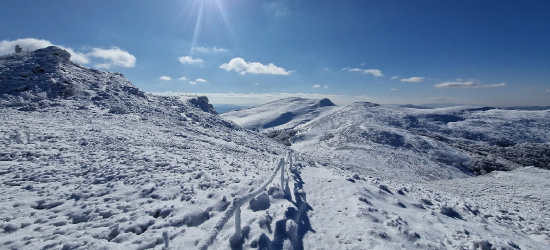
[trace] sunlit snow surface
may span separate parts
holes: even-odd
[[[249,192],[266,181],[278,163],[291,149],[215,115],[204,97],[188,100],[143,94],[119,74],[93,70],[71,63],[58,49],[48,49],[40,53],[3,57],[0,61],[0,204],[0,249],[195,249],[222,216],[234,197]],[[550,246],[548,195],[550,172],[539,168],[519,168],[509,172],[496,172],[476,178],[452,165],[442,165],[428,156],[424,161],[421,156],[434,148],[459,159],[467,154],[432,136],[452,128],[449,137],[456,142],[467,139],[462,131],[476,131],[498,139],[502,130],[514,141],[548,142],[547,113],[531,113],[495,111],[474,111],[468,114],[471,119],[441,123],[428,123],[429,136],[408,133],[400,128],[412,113],[422,116],[422,111],[386,108],[377,110],[371,105],[361,104],[344,113],[344,107],[334,107],[295,123],[301,131],[292,148],[296,150],[293,166],[284,172],[286,196],[282,193],[279,180],[269,184],[266,192],[242,207],[242,240],[230,246],[235,224],[231,218],[209,249],[546,249]],[[508,127],[509,122],[528,122],[529,126]],[[394,147],[396,143],[412,144],[412,149]],[[387,140],[384,133],[403,139]],[[429,151],[415,149],[419,145],[429,147]],[[376,137],[358,136],[367,131]],[[441,111],[446,115],[459,109]]]

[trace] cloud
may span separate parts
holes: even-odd
[[[322,87],[318,84],[311,86],[314,88],[318,88]]]
[[[24,39],[19,39],[12,41],[6,40],[0,41],[0,53],[13,53],[15,50],[15,46],[18,45],[24,49],[27,49],[32,51],[37,49],[44,48],[49,46],[53,46],[53,44],[49,41],[40,39],[30,38],[26,38]]]
[[[178,79],[183,81],[187,80],[189,79],[184,76]]]
[[[246,73],[257,74],[263,74],[284,75],[288,75],[294,71],[288,71],[283,68],[275,66],[272,62],[267,65],[264,65],[258,62],[252,62],[248,63],[242,58],[232,58],[229,63],[225,63],[219,66],[221,69],[225,69],[227,72],[232,70],[244,76]]]
[[[328,72],[332,71],[331,70],[330,68],[324,68],[323,71]]]
[[[221,53],[229,51],[228,49],[214,47],[210,48],[202,47],[193,47],[192,50],[193,52],[208,53]]]
[[[107,60],[107,62],[100,64],[95,65],[96,67],[101,68],[110,68],[114,66],[130,67],[134,67],[136,63],[136,57],[126,51],[122,50],[117,47],[112,47],[111,49],[107,49],[93,48],[92,52],[91,52],[86,55],[90,56],[100,58]]]
[[[464,82],[460,81],[461,82],[445,82],[438,84],[434,85],[435,88],[486,88],[505,87],[506,83],[495,84],[489,85],[484,85],[475,81],[468,81]]]
[[[396,91],[398,89],[393,88],[389,90],[393,91]]]
[[[271,13],[275,15],[276,17],[281,18],[285,18],[289,17],[291,13],[285,2],[281,1],[275,1],[268,4],[264,4],[264,6],[263,6],[266,11]]]
[[[71,60],[74,62],[82,64],[88,64],[90,61],[87,55],[83,53],[74,51],[72,48],[69,48],[60,46],[58,46],[67,51],[71,54]]]
[[[328,89],[330,87],[328,85],[324,85],[324,87],[322,88]]]
[[[371,74],[376,77],[381,77],[385,76],[381,73],[381,71],[377,69],[367,69],[367,70],[356,68],[351,69],[349,68],[345,68],[342,70],[346,70],[352,72],[360,72],[364,74]]]
[[[258,86],[258,83],[255,83],[255,86]]]
[[[391,79],[398,79],[400,77],[396,76],[392,76],[394,77],[391,77]]]
[[[500,84],[484,85],[482,86],[485,87],[490,88],[503,87],[507,86],[506,83],[500,83]]]
[[[15,45],[20,45],[23,49],[34,50],[44,48],[50,46],[56,46],[65,50],[71,54],[71,61],[82,64],[89,64],[91,57],[100,58],[106,60],[105,62],[94,65],[99,68],[110,68],[114,66],[130,67],[134,67],[136,63],[136,57],[126,51],[122,50],[117,47],[113,47],[110,49],[92,48],[92,52],[86,53],[78,52],[71,48],[60,45],[55,45],[47,40],[31,38],[27,38],[23,39],[19,39],[12,41],[6,40],[0,41],[0,53],[13,53]]]
[[[550,89],[547,89],[546,92],[549,93],[550,93]]]
[[[0,53],[13,53],[16,45],[18,45],[24,49],[27,49],[31,51],[51,46],[54,46],[50,41],[41,39],[29,38],[25,38],[23,39],[19,39],[11,41],[7,40],[0,41]],[[71,55],[71,60],[76,63],[85,64],[89,63],[89,59],[84,53],[76,52],[71,48],[58,45],[55,45],[61,48],[68,51]]]
[[[195,81],[191,81],[188,83],[195,85],[197,83]]]
[[[527,87],[523,89],[527,90],[534,91],[535,91],[535,88],[533,87]]]
[[[158,79],[165,81],[171,81],[171,78],[167,76],[162,76]]]
[[[178,57],[179,62],[185,65],[186,64],[194,65],[195,64],[202,64],[204,61],[202,59],[198,58],[193,58],[190,56],[185,56],[181,57]]]
[[[207,80],[200,78],[199,78],[194,81],[198,82],[207,82]]]
[[[410,77],[412,78],[405,79],[401,79],[401,82],[407,82],[416,83],[421,82],[426,78],[424,77]]]

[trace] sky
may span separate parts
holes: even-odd
[[[63,47],[71,53],[73,61],[95,69],[120,72],[142,91],[175,95],[185,93],[206,95],[212,103],[244,105],[259,104],[286,97],[329,98],[340,105],[363,101],[385,104],[457,104],[503,106],[550,106],[550,0],[517,0],[421,0],[417,1],[391,0],[330,1],[326,0],[176,0],[151,1],[140,0],[94,1],[55,0],[1,0],[0,5],[0,54],[12,53],[16,44],[30,50],[51,45]]]

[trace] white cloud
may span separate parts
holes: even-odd
[[[424,77],[410,77],[412,78],[405,79],[401,79],[401,82],[407,82],[416,83],[421,82],[426,78]]]
[[[248,63],[242,58],[232,58],[229,63],[225,63],[219,66],[221,69],[225,69],[227,72],[232,70],[244,76],[246,73],[257,74],[265,74],[284,75],[288,75],[294,71],[288,71],[283,68],[275,66],[272,62],[267,65],[264,65],[258,62],[252,62]]]
[[[324,68],[323,71],[328,72],[332,71],[331,70],[330,68]]]
[[[189,79],[184,76],[178,79],[183,81],[187,80]]]
[[[220,53],[230,51],[227,49],[214,47],[210,48],[204,47],[193,47],[192,50],[193,52],[208,53]]]
[[[90,61],[87,55],[83,53],[74,51],[72,48],[58,46],[67,51],[71,54],[71,60],[74,62],[82,64],[88,64]]]
[[[527,90],[534,91],[535,91],[535,88],[533,87],[527,87],[523,89]]]
[[[398,89],[393,88],[389,90],[393,91],[396,91]]]
[[[366,64],[365,63],[361,63],[361,66],[365,66]]]
[[[400,77],[396,76],[392,76],[394,77],[391,77],[391,79],[398,79]]]
[[[346,70],[352,72],[360,72],[364,74],[371,74],[376,77],[383,77],[383,75],[380,70],[376,69],[367,69],[367,70],[356,68],[351,69],[349,68],[345,68],[342,70]]]
[[[473,81],[468,81],[464,82],[460,81],[462,82],[445,82],[438,84],[434,85],[435,88],[486,88],[505,87],[506,83],[495,84],[489,85],[484,85],[480,83]]]
[[[328,85],[324,85],[324,87],[322,88],[328,89],[330,87]]]
[[[202,64],[204,61],[202,59],[198,58],[193,58],[190,56],[185,56],[181,57],[178,57],[179,62],[185,65],[186,64],[194,65],[195,64]]]
[[[506,83],[500,83],[500,84],[484,85],[482,86],[485,87],[492,88],[499,87],[503,87],[507,86]]]
[[[478,83],[472,81],[468,81],[466,82],[444,82],[439,84],[433,85],[437,88],[478,88],[482,85]]]
[[[207,80],[200,78],[199,78],[194,81],[198,82],[207,82]]]
[[[311,86],[314,88],[318,88],[322,87],[318,84]]]
[[[162,76],[158,79],[165,81],[171,81],[171,78],[167,76]]]
[[[51,46],[56,46],[65,50],[71,54],[71,61],[82,64],[86,64],[90,63],[90,57],[101,58],[107,61],[105,62],[94,65],[99,68],[110,68],[114,66],[130,67],[134,67],[136,62],[136,57],[126,51],[122,50],[117,47],[113,47],[109,49],[92,48],[92,52],[86,53],[78,52],[71,48],[60,45],[55,45],[47,40],[31,38],[27,38],[23,39],[19,39],[11,41],[7,40],[0,41],[0,53],[13,53],[15,45],[20,45],[23,49],[34,50]]]
[[[19,39],[12,41],[6,40],[0,41],[0,53],[12,53],[15,51],[14,49],[16,45],[19,45],[23,50],[27,49],[32,51],[37,49],[44,48],[49,46],[53,46],[53,44],[49,41],[40,39],[30,38],[27,38],[23,39]]]
[[[462,79],[459,78],[455,79],[455,81],[460,82],[465,81]]]
[[[93,48],[92,52],[91,52],[86,55],[90,56],[100,58],[107,60],[107,62],[100,64],[95,65],[96,67],[101,68],[110,68],[114,66],[130,67],[134,67],[136,63],[136,57],[126,51],[122,50],[117,47],[112,47],[111,49],[107,49]]]
[[[255,83],[256,86],[258,86],[258,83]]]
[[[191,81],[188,83],[195,85],[197,83],[195,81]]]

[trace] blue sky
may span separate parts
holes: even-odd
[[[146,92],[169,93],[205,93],[214,103],[257,104],[289,96],[300,96],[314,98],[328,97],[338,104],[346,104],[355,101],[368,101],[386,104],[403,104],[448,103],[505,106],[550,105],[550,1],[521,1],[499,0],[476,1],[460,0],[379,1],[277,0],[181,0],[145,1],[141,0],[95,1],[60,0],[56,1],[4,0],[0,2],[0,53],[12,52],[15,43],[31,49],[52,44],[70,49],[74,61],[93,68],[121,72],[138,87]]]

